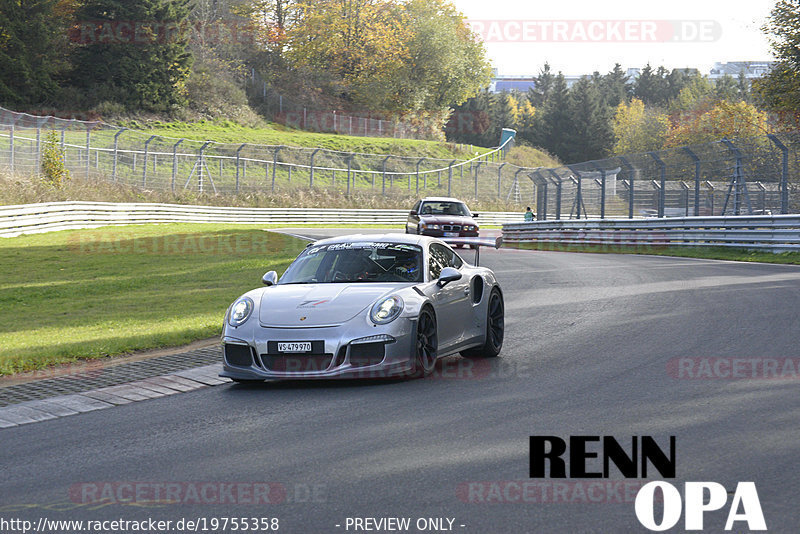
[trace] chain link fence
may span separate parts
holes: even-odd
[[[642,154],[634,154],[554,168],[525,168],[502,161],[513,140],[467,161],[344,152],[317,148],[220,143],[158,136],[101,123],[29,115],[0,109],[0,171],[39,175],[46,138],[54,133],[66,165],[74,178],[100,179],[147,190],[176,192],[184,190],[207,194],[276,193],[323,189],[347,195],[355,191],[373,193],[377,196],[453,196],[468,201],[497,202],[508,206],[533,207],[538,219],[598,218],[800,213],[800,133],[790,133],[721,141]]]
[[[200,194],[289,193],[301,189],[326,189],[348,194],[352,191],[370,191],[378,195],[444,195],[471,198],[500,198],[512,187],[508,172],[501,172],[506,166],[493,164],[501,159],[514,140],[469,160],[453,160],[345,152],[326,149],[263,145],[247,143],[235,144],[164,137],[95,122],[44,117],[14,112],[0,108],[0,169],[13,173],[40,174],[42,155],[48,137],[54,134],[66,166],[73,177],[99,179],[149,190],[169,191],[190,190]]]
[[[776,214],[797,213],[800,205],[797,193],[800,185],[800,138],[796,132],[719,141],[640,154],[633,154],[550,169],[538,169],[529,174],[536,185],[537,218],[541,220],[565,218],[614,218]]]

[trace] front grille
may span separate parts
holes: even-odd
[[[451,232],[460,231],[461,229],[461,225],[442,225],[443,232],[444,231]]]
[[[278,355],[262,354],[260,357],[264,368],[271,371],[291,373],[295,373],[323,371],[328,369],[333,358],[333,354],[324,354],[308,355],[302,354],[294,355],[290,354]]]
[[[250,367],[253,363],[252,351],[249,346],[233,344],[226,344],[224,347],[224,356],[229,365],[244,367]]]
[[[366,366],[378,364],[382,362],[385,356],[385,342],[377,342],[375,343],[362,343],[350,345],[350,362],[351,366],[356,367]]]

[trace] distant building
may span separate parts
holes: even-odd
[[[745,72],[745,77],[750,80],[763,76],[774,66],[775,62],[755,61],[737,61],[724,63],[716,62],[708,74],[708,78],[713,81],[727,75],[737,78],[741,72]],[[535,86],[535,75],[500,75],[495,68],[489,90],[494,93],[517,91],[526,92]],[[590,77],[589,73],[580,75],[564,75],[568,88],[583,78]],[[642,68],[627,68],[626,74],[631,81],[637,80],[641,72]],[[688,74],[700,73],[700,69],[688,68],[681,69]]]
[[[490,91],[494,93],[517,91],[526,92],[535,86],[534,76],[522,76],[496,75],[492,80],[490,87]]]
[[[724,63],[716,62],[710,71],[709,78],[713,80],[719,79],[726,75],[736,78],[744,71],[745,78],[752,80],[761,77],[770,71],[776,62],[759,61],[761,62],[737,61]]]

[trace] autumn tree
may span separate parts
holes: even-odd
[[[717,141],[723,138],[730,138],[763,136],[769,132],[766,113],[758,109],[753,105],[743,101],[733,102],[723,100],[717,102],[706,112],[696,114],[691,121],[687,120],[675,125],[670,132],[666,145],[672,147]]]
[[[462,103],[490,83],[491,69],[482,44],[465,24],[463,15],[447,0],[411,0],[403,5],[403,18],[410,26],[411,34],[404,34],[407,53],[399,73],[398,88],[398,106],[410,110],[442,110]]]
[[[796,0],[779,0],[774,7],[766,24],[762,29],[770,38],[770,43],[778,62],[765,77],[754,82],[753,87],[765,104],[770,108],[777,111],[789,111],[796,112],[800,107],[800,3]]]
[[[612,122],[612,128],[615,140],[612,153],[619,155],[629,153],[638,153],[663,149],[670,127],[670,122],[667,115],[652,108],[646,108],[641,100],[635,98],[629,103],[620,103],[615,110]]]

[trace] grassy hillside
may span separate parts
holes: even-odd
[[[535,168],[538,167],[553,168],[561,166],[560,160],[541,149],[522,145],[518,145],[509,150],[505,161],[518,166]]]
[[[262,127],[247,127],[228,121],[170,122],[155,121],[151,122],[129,121],[119,125],[154,135],[201,140],[210,140],[222,143],[245,143],[302,147],[324,148],[339,151],[396,155],[405,156],[466,159],[473,156],[478,152],[487,152],[486,148],[476,147],[471,151],[469,146],[432,141],[373,137],[363,137],[309,132],[288,128],[279,124],[268,124]]]

